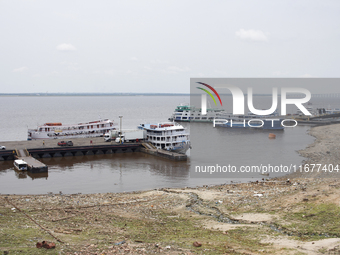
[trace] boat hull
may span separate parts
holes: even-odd
[[[81,138],[96,137],[100,137],[104,136],[105,132],[101,133],[85,134],[77,134],[59,135],[55,135],[55,133],[51,132],[48,133],[44,132],[31,132],[31,136],[26,140],[46,139],[64,139]]]
[[[191,147],[190,142],[191,141],[183,141],[181,144],[174,147],[168,150],[170,151],[177,152],[175,153],[185,154],[190,147]]]

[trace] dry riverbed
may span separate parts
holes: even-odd
[[[177,189],[161,189],[143,192],[126,193],[84,194],[9,195],[0,195],[0,252],[11,254],[227,254],[328,254],[330,250],[340,244],[340,181],[336,178],[308,178],[303,176],[266,180],[259,182]],[[306,163],[339,163],[339,145],[340,125],[312,128],[311,134],[316,137],[315,143],[299,153],[309,158]],[[36,243],[44,240],[55,243],[57,248],[49,250],[36,248]]]

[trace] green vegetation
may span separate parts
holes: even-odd
[[[340,223],[339,219],[340,215],[340,207],[332,203],[322,204],[305,203],[302,205],[297,203],[297,206],[302,207],[298,212],[286,214],[283,220],[290,222],[290,224],[284,225],[282,227],[289,232],[290,231],[301,237],[301,239],[307,239],[316,240],[325,238],[330,237],[340,237]]]

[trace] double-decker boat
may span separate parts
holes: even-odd
[[[187,105],[182,104],[182,105],[177,106],[171,117],[169,119],[170,121],[187,122],[213,122],[214,118],[218,117],[219,115],[220,114],[224,112],[224,109],[212,108],[208,108],[206,114],[202,116],[201,109],[193,106]]]
[[[100,120],[83,123],[64,125],[61,123],[46,123],[37,127],[37,129],[28,129],[28,140],[37,139],[58,139],[56,138],[63,139],[73,138],[88,137],[95,137],[102,136],[106,133],[112,130],[116,129],[113,121],[108,119],[103,119],[105,120]]]
[[[183,126],[177,123],[173,122],[161,122],[163,123],[151,124],[140,124],[137,128],[146,130],[146,140],[158,149],[162,149],[179,153],[185,154],[190,147],[189,134]]]

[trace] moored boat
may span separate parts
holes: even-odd
[[[16,159],[18,160],[14,160],[13,164],[16,170],[17,169],[19,171],[25,171],[29,170],[27,168],[27,163],[24,161],[20,159]]]
[[[201,110],[200,108],[196,108],[192,106],[186,104],[182,104],[182,105],[177,106],[171,117],[169,119],[170,121],[187,122],[213,122],[213,119],[219,116],[219,114],[224,112],[224,109],[213,108],[209,108],[207,109],[207,113],[204,115],[202,115]]]
[[[61,139],[87,137],[95,137],[102,136],[106,133],[112,130],[116,129],[113,121],[108,119],[103,119],[105,120],[100,120],[83,123],[65,125],[61,123],[57,122],[53,123],[46,123],[37,127],[36,129],[28,129],[28,140],[35,139],[57,139],[57,138]]]
[[[158,149],[161,149],[185,154],[190,147],[190,143],[189,134],[183,126],[177,123],[173,122],[161,122],[163,123],[149,124],[141,124],[138,128],[146,130],[146,141],[150,142],[154,146]]]

